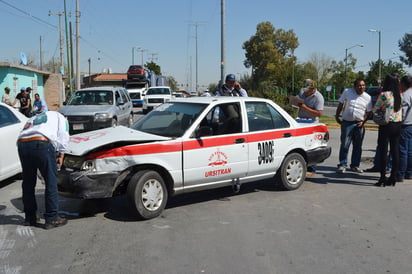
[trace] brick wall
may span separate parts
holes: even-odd
[[[64,96],[64,92],[62,79],[62,75],[60,74],[52,74],[48,75],[44,75],[45,79],[44,80],[44,96],[49,110],[59,110],[62,105],[63,100]]]

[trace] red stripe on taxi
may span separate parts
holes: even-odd
[[[243,143],[255,142],[285,138],[285,134],[290,134],[290,137],[309,135],[316,132],[327,132],[328,130],[326,126],[320,125],[294,129],[288,129],[265,132],[257,133],[236,134],[236,135],[217,137],[219,136],[207,137],[200,139],[194,139],[183,142],[183,150],[189,150],[236,144],[235,143],[236,140],[243,138],[245,139]],[[182,146],[180,142],[172,141],[163,141],[154,143],[124,146],[94,153],[87,156],[88,159],[95,159],[111,157],[117,157],[131,155],[139,155],[159,153],[181,152]]]

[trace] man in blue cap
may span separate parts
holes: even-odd
[[[225,85],[224,83],[220,89],[221,90],[216,91],[216,96],[241,96],[246,97],[248,96],[246,90],[243,89],[237,81],[236,83],[235,75],[233,74],[228,74],[225,79]]]

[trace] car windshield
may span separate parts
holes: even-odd
[[[149,89],[146,94],[147,95],[157,95],[166,94],[170,94],[170,90],[166,88],[156,88],[154,89]]]
[[[71,98],[67,104],[68,105],[112,105],[113,103],[113,93],[112,91],[100,90],[89,90],[85,91],[77,91]]]
[[[152,134],[168,137],[181,137],[207,106],[207,104],[198,104],[176,103],[165,103],[156,108],[132,126],[132,128],[141,131]]]

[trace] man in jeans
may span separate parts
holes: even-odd
[[[400,81],[400,87],[403,91],[402,104],[402,115],[403,117],[399,143],[400,147],[400,151],[399,158],[400,158],[399,169],[397,176],[397,181],[401,182],[405,179],[412,179],[412,110],[412,76],[403,76]]]
[[[68,151],[69,140],[68,123],[65,117],[60,113],[53,111],[49,111],[37,115],[28,120],[20,134],[17,141],[18,151],[22,167],[23,180],[22,185],[24,211],[25,215],[25,225],[32,226],[38,226],[37,205],[35,194],[35,190],[37,175],[37,170],[39,170],[45,181],[45,223],[44,228],[48,229],[65,225],[68,220],[57,215],[59,210],[58,201],[57,176],[58,169],[63,163],[64,152]]]
[[[354,88],[348,89],[344,91],[339,99],[339,104],[337,108],[335,118],[338,123],[341,124],[341,133],[340,142],[341,140],[339,155],[338,173],[344,173],[347,168],[347,159],[350,145],[353,141],[353,149],[350,167],[350,171],[361,173],[364,171],[360,169],[360,165],[362,150],[362,145],[365,132],[364,124],[367,120],[372,110],[372,103],[370,95],[365,92],[366,85],[364,79],[356,79],[354,83]],[[339,118],[342,112],[342,120]]]

